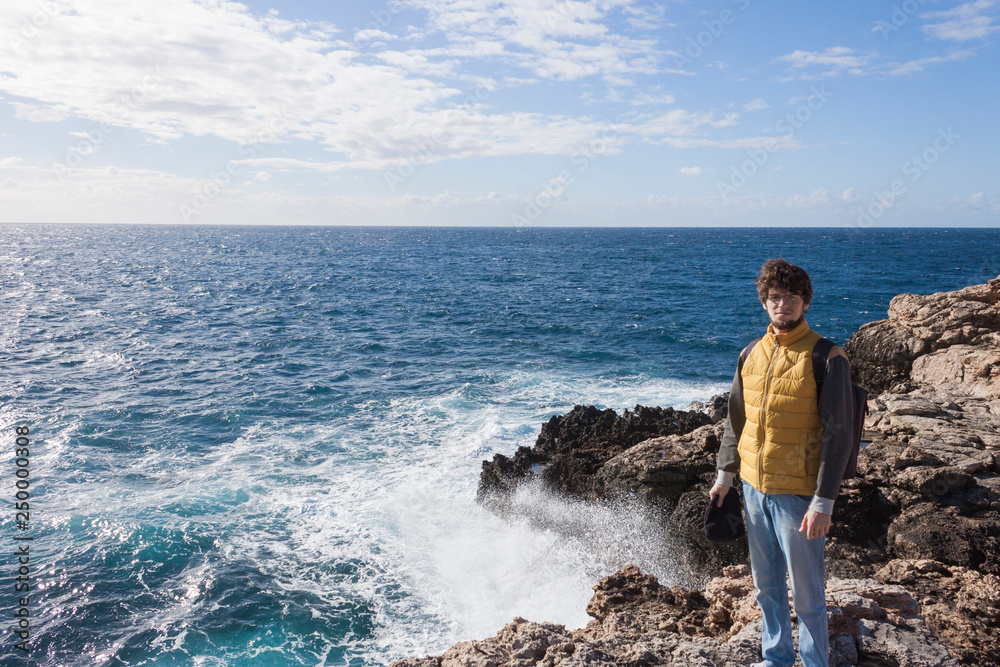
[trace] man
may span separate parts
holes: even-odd
[[[852,418],[850,367],[844,352],[835,345],[827,358],[822,392],[819,396],[812,368],[812,350],[820,336],[809,328],[804,317],[813,296],[808,273],[782,259],[770,259],[764,264],[756,282],[761,302],[771,321],[766,333],[749,351],[733,380],[726,428],[718,458],[718,477],[709,494],[721,506],[738,473],[741,479],[753,578],[763,615],[762,656],[765,667],[791,667],[795,661],[786,578],[788,572],[799,629],[799,653],[805,667],[829,666],[828,630],[824,587],[825,573],[824,548],[833,509],[851,447],[848,425]]]

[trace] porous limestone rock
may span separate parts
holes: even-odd
[[[919,600],[921,611],[928,625],[960,660],[962,664],[979,665],[1000,665],[1000,578],[993,574],[985,574],[969,568],[948,565],[934,560],[894,559],[875,574],[878,580],[903,585]]]
[[[999,388],[995,361],[1000,342],[1000,277],[985,284],[971,286],[955,291],[925,295],[901,294],[891,299],[887,319],[863,325],[845,345],[855,378],[875,396],[889,390],[902,394],[915,385],[941,386],[949,390],[995,398]],[[920,357],[931,357],[918,362]]]
[[[564,626],[516,618],[491,639],[458,643],[438,657],[410,658],[393,663],[391,667],[573,667],[577,665],[647,665],[719,667],[748,664],[760,660],[760,612],[756,605],[753,585],[746,565],[730,567],[701,591],[661,585],[653,575],[645,575],[632,565],[600,580],[586,612],[594,618],[586,627],[568,632]],[[832,665],[894,665],[898,667],[955,666],[959,664],[920,614],[920,606],[902,586],[871,580],[832,580],[828,584],[828,607]]]

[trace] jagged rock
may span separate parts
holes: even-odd
[[[428,656],[424,658],[420,658],[408,657],[391,663],[392,667],[440,667],[441,663],[441,656],[436,657]]]
[[[845,349],[851,361],[854,377],[874,396],[890,390],[904,393],[916,384],[947,386],[949,390],[996,397],[1000,384],[995,363],[990,371],[989,362],[1000,348],[1000,277],[985,284],[972,286],[956,291],[926,295],[900,294],[891,300],[888,312],[888,319],[863,325],[847,342]],[[935,355],[915,365],[915,361],[926,355]],[[954,346],[961,346],[946,354],[939,353]]]
[[[827,583],[828,610],[832,619],[839,619],[835,631],[831,621],[831,647],[836,647],[841,655],[849,658],[851,652],[848,637],[854,638],[857,664],[897,665],[957,667],[958,662],[920,615],[920,605],[903,586],[880,583],[872,579],[841,580],[832,578]]]
[[[750,624],[761,619],[762,614],[756,602],[755,589],[748,565],[737,565],[723,568],[723,576],[714,578],[706,584],[704,595],[710,604],[706,626],[714,637],[724,640],[737,635]]]
[[[830,532],[827,538],[826,554],[828,573],[842,577],[862,578],[870,575],[874,568],[886,560],[887,530],[892,520],[898,513],[898,506],[884,494],[886,488],[863,477],[845,482],[835,504]],[[866,457],[860,457],[858,461],[864,461]]]
[[[651,438],[688,433],[711,422],[706,413],[695,411],[681,411],[668,408],[636,406],[632,411],[627,410],[620,416],[612,409],[599,410],[593,406],[578,406],[564,415],[553,417],[544,424],[533,448],[520,448],[512,460],[498,453],[491,462],[484,462],[479,487],[479,498],[505,493],[532,474],[534,464],[542,468],[541,476],[550,487],[563,492],[586,497],[592,496],[593,476],[608,460],[635,445]]]
[[[907,394],[884,394],[869,402],[871,412],[865,425],[871,438],[905,446],[899,450],[912,447],[908,457],[934,457],[924,465],[942,464],[957,467],[971,474],[993,466],[993,453],[1000,451],[1000,399],[986,399],[978,397],[961,397],[942,392],[938,387],[921,387]]]
[[[526,478],[532,474],[533,457],[530,449],[522,446],[518,448],[512,459],[502,454],[495,454],[491,462],[483,461],[479,487],[479,499],[483,500],[487,490],[493,494],[502,496],[511,492]]]
[[[1000,481],[998,465],[1000,435],[1000,278],[979,286],[925,296],[899,295],[891,302],[888,319],[863,326],[846,344],[855,375],[873,394],[865,436],[872,441],[859,458],[859,480],[847,483],[837,504],[828,554],[835,554],[834,571],[847,562],[858,566],[859,573],[871,574],[878,566],[879,548],[884,549],[882,557],[931,558],[992,573],[998,571],[995,555],[1000,544]],[[850,487],[859,481],[877,486],[882,499],[873,512],[865,512],[863,506],[850,507]],[[867,539],[844,545],[837,534],[841,524],[869,527]]]
[[[667,587],[660,585],[655,576],[642,574],[636,566],[630,565],[616,573],[600,580],[595,589],[595,594],[585,611],[596,620],[588,628],[596,624],[597,634],[641,634],[661,632],[671,632],[687,636],[711,636],[711,631],[705,625],[709,604],[701,592],[677,586]]]
[[[930,500],[941,498],[955,491],[967,488],[975,485],[975,480],[959,468],[946,467],[942,468],[914,467],[909,467],[897,474],[894,479],[895,486],[918,493],[925,499]]]
[[[536,456],[549,465],[542,473],[543,479],[558,490],[589,496],[593,483],[592,477],[610,458],[649,438],[687,433],[710,422],[708,416],[700,412],[675,410],[671,408],[647,407],[636,405],[633,411],[626,410],[619,418],[613,410],[597,411],[593,408],[576,407],[566,415],[552,418],[542,428],[534,449]]]
[[[926,466],[935,467],[943,465],[941,460],[929,452],[926,452],[914,447],[906,447],[899,455],[895,462],[894,467],[899,470],[914,466]]]
[[[904,587],[885,584],[874,579],[859,579],[845,580],[831,577],[826,584],[826,594],[848,616],[855,619],[884,620],[892,614],[899,618],[899,622],[903,622],[903,617],[917,615],[919,611],[919,605]]]
[[[643,574],[633,565],[600,580],[586,612],[594,618],[586,627],[570,632],[562,626],[516,618],[491,639],[458,643],[440,656],[394,662],[391,667],[454,667],[466,665],[504,667],[599,665],[658,665],[718,667],[749,664],[760,659],[760,611],[756,604],[753,584],[747,566],[732,566],[701,591],[661,585],[654,576]],[[828,610],[830,621],[832,665],[895,665],[899,667],[951,666],[959,664],[919,614],[920,606],[902,586],[871,580],[832,580],[828,586]],[[971,586],[979,594],[983,586]]]
[[[729,391],[722,394],[714,396],[707,401],[697,401],[693,402],[688,406],[688,410],[704,412],[709,417],[712,422],[717,422],[725,420],[728,415],[728,411]]]
[[[865,324],[849,338],[844,348],[851,362],[853,380],[867,389],[870,396],[876,396],[886,391],[893,390],[906,391],[909,387],[909,374],[914,358],[929,351],[929,345],[921,339],[912,337],[903,329],[886,325],[881,321]]]
[[[933,503],[921,503],[907,509],[893,521],[888,530],[889,555],[897,558],[918,559],[932,559],[951,565],[967,566],[987,573],[1000,574],[1000,561],[996,558],[1000,550],[1000,517],[996,511],[988,511],[975,516],[962,516],[958,507],[942,507]]]
[[[988,665],[1000,665],[1000,643],[996,639],[1000,631],[1000,579],[995,575],[983,574],[967,568],[947,565],[933,560],[909,560],[897,559],[888,563],[874,575],[880,580],[903,585],[920,599],[921,611],[931,629],[943,640],[963,664]]]
[[[1000,349],[983,349],[968,345],[956,345],[919,357],[912,363],[911,380],[917,384],[932,386],[947,390],[955,395],[966,395],[989,399],[1000,397]]]
[[[866,619],[858,621],[860,628],[856,639],[859,657],[863,656],[870,659],[875,655],[879,665],[907,665],[913,667],[958,667],[959,663],[939,640],[921,624],[918,630]]]
[[[593,495],[606,496],[629,494],[637,496],[651,502],[675,503],[692,484],[701,480],[702,476],[715,470],[715,461],[725,423],[704,426],[686,434],[648,439],[611,458],[594,475],[592,485]]]

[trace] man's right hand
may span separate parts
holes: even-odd
[[[730,489],[730,487],[717,483],[710,489],[709,493],[710,497],[715,498],[717,495],[716,504],[719,508],[722,506],[724,497],[725,497]]]

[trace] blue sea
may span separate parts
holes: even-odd
[[[623,410],[637,404],[682,407],[726,390],[740,349],[767,325],[752,282],[764,259],[780,255],[810,270],[816,292],[808,318],[813,328],[841,343],[865,322],[884,318],[891,297],[902,292],[930,293],[987,281],[1000,273],[1000,229],[591,229],[1,225],[0,442],[4,448],[0,532],[0,661],[5,665],[381,665],[405,656],[440,652],[457,641],[491,636],[515,616],[581,627],[596,579],[632,561],[669,583],[685,581],[655,513],[626,503],[585,504],[529,487],[519,492],[512,515],[500,519],[474,502],[481,461],[534,442],[542,422],[581,403]],[[30,545],[29,664],[18,647],[17,547]],[[28,470],[30,518],[16,517],[17,470]],[[30,428],[28,461],[16,461],[16,427]]]

